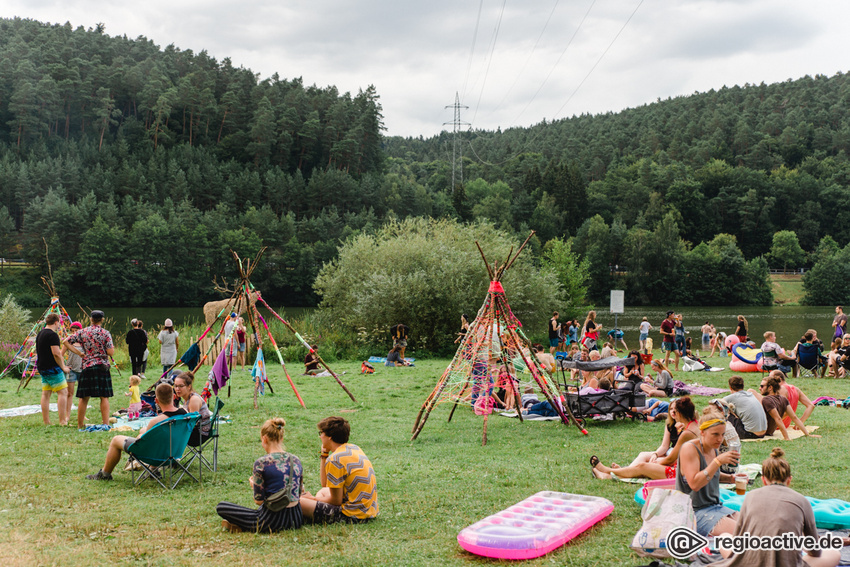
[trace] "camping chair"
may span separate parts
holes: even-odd
[[[775,350],[768,351],[762,350],[762,378],[765,374],[777,369],[778,369],[779,363],[779,358]]]
[[[210,418],[210,428],[209,435],[196,447],[188,445],[186,449],[189,456],[185,466],[188,468],[196,458],[199,462],[199,478],[202,478],[202,473],[204,465],[211,472],[217,472],[217,462],[219,427],[218,420],[220,412],[224,405],[224,403],[220,398],[216,397],[215,408]],[[203,453],[205,447],[211,443],[212,445],[212,463]]]
[[[799,377],[806,377],[817,378],[818,376],[822,377],[827,366],[821,361],[820,350],[816,344],[804,343],[799,345],[797,352],[799,373]]]
[[[174,489],[186,474],[195,481],[200,482],[180,463],[186,448],[191,432],[200,418],[198,412],[171,417],[155,425],[128,447],[131,465],[138,462],[143,469],[137,480],[135,473],[135,467],[131,467],[133,484],[137,485],[147,478],[154,478],[163,488]],[[163,474],[167,469],[168,473],[168,484],[164,483]],[[179,473],[175,481],[173,478]]]

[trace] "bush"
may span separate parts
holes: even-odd
[[[358,341],[367,346],[382,344],[386,349],[390,343],[389,326],[403,322],[411,328],[409,353],[419,349],[447,353],[453,350],[462,312],[473,318],[485,299],[489,281],[487,273],[475,244],[477,240],[490,261],[505,262],[512,247],[515,252],[521,244],[515,238],[486,224],[462,225],[455,221],[416,218],[387,224],[375,235],[363,234],[351,237],[341,248],[337,259],[323,267],[315,283],[315,290],[323,298],[320,306],[331,329],[358,332]],[[510,306],[526,327],[544,326],[551,310],[562,301],[561,288],[553,269],[535,267],[528,252],[522,254],[502,279]]]
[[[5,369],[31,329],[30,316],[30,311],[20,306],[10,293],[5,297],[0,305],[0,328],[3,332],[3,336],[0,342],[0,371]]]

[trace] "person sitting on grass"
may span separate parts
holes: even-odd
[[[252,488],[254,501],[260,507],[255,509],[241,506],[228,502],[220,502],[215,510],[222,519],[222,527],[231,533],[242,532],[266,533],[299,528],[304,524],[300,503],[300,497],[303,487],[303,470],[301,460],[296,456],[286,452],[282,444],[286,423],[283,418],[273,418],[265,421],[260,430],[260,442],[266,454],[255,461],[249,483]]]
[[[670,410],[670,417],[676,421],[676,430],[680,431],[672,449],[668,451],[673,434],[668,426],[665,430],[664,440],[659,448],[654,452],[639,455],[629,467],[621,467],[615,463],[608,467],[602,465],[598,457],[594,455],[590,457],[591,471],[594,477],[600,479],[610,479],[613,472],[618,478],[630,478],[671,479],[675,478],[677,467],[677,459],[683,446],[688,442],[698,437],[698,429],[696,419],[696,411],[693,403],[689,395],[675,400],[675,410]]]
[[[772,436],[775,431],[779,429],[785,440],[791,439],[781,417],[787,416],[796,424],[798,429],[803,432],[805,436],[818,438],[821,436],[809,433],[805,426],[792,410],[787,398],[780,395],[780,381],[775,377],[769,375],[762,379],[760,386],[760,392],[756,393],[753,389],[749,390],[756,398],[760,400],[767,416],[768,425],[765,436]]]
[[[767,418],[760,399],[750,391],[744,391],[744,379],[739,376],[731,376],[728,382],[731,394],[721,400],[727,405],[731,405],[727,420],[734,426],[740,439],[754,439],[764,437],[767,429]]]
[[[385,366],[391,367],[395,367],[406,366],[408,365],[401,356],[402,348],[398,346],[394,346],[389,352],[386,359]]]
[[[789,487],[792,479],[790,465],[784,458],[784,451],[775,447],[770,456],[762,464],[762,479],[764,486],[748,493],[743,503],[734,533],[738,536],[745,535],[758,539],[780,537],[787,533],[817,539],[819,535],[812,507],[806,498]],[[720,549],[725,559],[710,565],[718,567],[747,567],[757,565],[834,567],[839,564],[841,552],[837,549],[807,550],[803,556],[798,549],[748,549],[733,556],[733,550]],[[728,532],[721,535],[729,536]]]
[[[672,395],[674,384],[672,376],[665,364],[659,359],[654,359],[651,363],[652,369],[656,371],[656,377],[654,381],[645,381],[639,385],[641,389],[646,395],[653,397],[668,397]]]
[[[311,351],[306,354],[305,359],[305,370],[304,375],[315,375],[320,373],[319,362],[318,356],[316,353],[317,345],[313,344],[311,347]]]
[[[800,388],[787,382],[785,374],[778,370],[774,370],[768,375],[778,379],[780,384],[779,394],[787,399],[791,409],[795,414],[799,404],[802,404],[805,408],[803,415],[799,419],[804,425],[815,409],[815,405]],[[786,415],[783,419],[783,424],[787,428],[791,426],[791,418]]]
[[[371,462],[357,445],[349,443],[350,423],[342,417],[327,417],[317,424],[321,444],[320,461],[320,480],[322,488],[314,495],[307,491],[302,492],[300,503],[305,520],[318,524],[329,524],[338,522],[351,523],[364,523],[376,518],[379,511],[376,478]]]
[[[667,401],[651,397],[646,399],[644,407],[640,407],[630,408],[633,413],[640,413],[646,416],[648,422],[655,421],[656,417],[667,416],[670,403]]]
[[[700,417],[699,430],[699,438],[688,442],[681,447],[676,474],[676,490],[690,495],[696,518],[697,532],[704,537],[735,531],[737,517],[737,513],[721,504],[719,486],[721,482],[732,483],[734,476],[720,471],[721,465],[736,465],[740,457],[739,451],[717,452],[723,442],[726,422],[721,413],[709,405]]]
[[[547,373],[551,374],[555,372],[557,368],[555,358],[550,354],[545,352],[543,345],[539,344],[533,345],[534,354],[542,367]]]
[[[104,465],[97,473],[85,476],[90,480],[112,480],[112,472],[120,461],[122,452],[126,452],[130,446],[140,438],[155,425],[171,417],[186,414],[185,409],[174,407],[174,391],[170,385],[161,382],[155,390],[156,402],[162,413],[152,419],[141,429],[137,438],[120,435],[113,437],[108,448]]]

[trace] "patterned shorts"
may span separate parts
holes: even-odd
[[[314,524],[331,524],[340,522],[347,523],[366,523],[374,518],[362,519],[348,516],[343,513],[340,506],[336,506],[322,501],[317,501],[312,520]]]

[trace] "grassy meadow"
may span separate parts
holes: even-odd
[[[302,410],[278,367],[269,374],[276,393],[261,397],[258,411],[252,408],[252,383],[248,372],[236,371],[224,410],[233,422],[221,426],[219,472],[205,475],[202,485],[185,482],[169,493],[150,481],[134,489],[121,461],[112,482],[90,482],[83,477],[100,469],[112,433],[82,433],[72,427],[42,426],[40,414],[0,419],[0,562],[5,565],[209,565],[213,562],[246,565],[474,565],[499,563],[464,552],[456,542],[457,533],[466,526],[544,489],[607,497],[616,505],[611,516],[567,545],[526,565],[634,565],[645,563],[626,547],[640,524],[639,509],[632,499],[637,485],[591,479],[588,458],[595,453],[605,462],[627,463],[639,451],[657,448],[663,433],[663,424],[625,421],[589,423],[587,437],[556,422],[526,422],[495,416],[490,418],[487,446],[481,446],[482,418],[461,407],[448,424],[449,405],[438,405],[417,441],[409,441],[414,418],[449,360],[423,360],[414,368],[377,368],[375,375],[359,376],[359,360],[332,364],[358,401],[353,403],[331,377],[293,377],[308,408]],[[285,446],[304,461],[306,490],[318,490],[318,439],[315,424],[327,415],[343,415],[352,423],[352,442],[361,446],[373,463],[378,479],[380,517],[370,525],[310,527],[274,535],[230,534],[223,531],[214,507],[221,499],[251,506],[251,494],[247,481],[253,461],[260,456],[259,425],[270,416],[283,416],[287,422]],[[846,441],[850,432],[850,412],[842,408],[818,408],[809,421],[824,438],[780,442],[793,466],[793,487],[807,496],[850,499],[846,476]],[[38,403],[40,387],[34,382],[18,395],[16,379],[0,380],[0,409]],[[843,398],[850,395],[850,381],[829,379],[795,380],[812,399],[823,394]],[[673,373],[676,378],[723,388],[731,372]],[[744,443],[743,462],[762,462],[776,443]],[[114,408],[126,406],[124,379],[115,378]],[[760,374],[744,375],[748,388],[758,385]],[[710,362],[724,367],[730,359],[717,357]],[[709,398],[695,398],[700,410]]]

